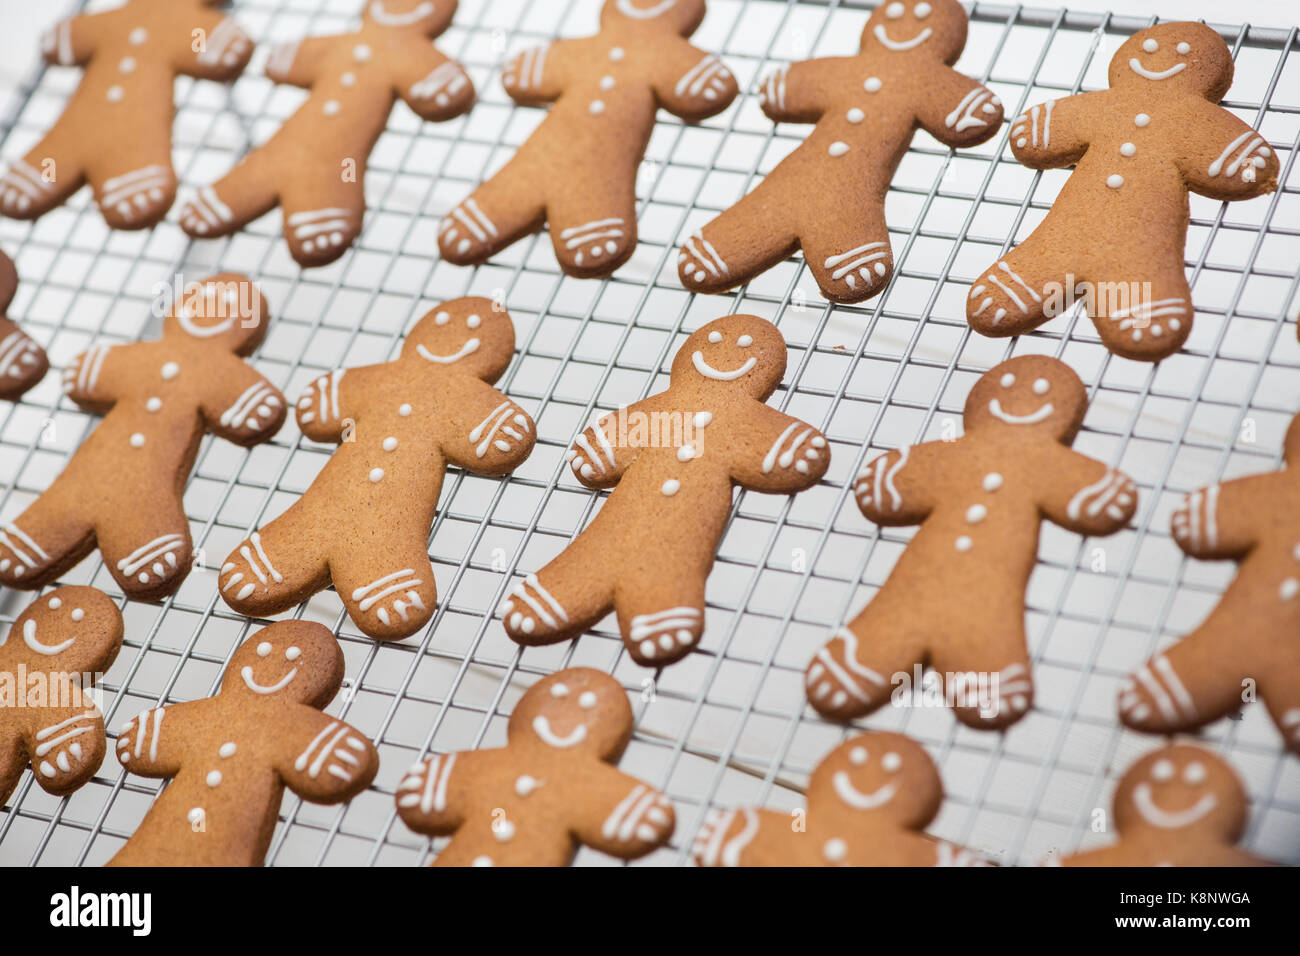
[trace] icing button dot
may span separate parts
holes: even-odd
[[[676,494],[680,488],[680,482],[675,479],[669,479],[663,483],[660,490],[663,495],[670,497]]]
[[[515,791],[519,796],[526,797],[537,788],[541,783],[529,775],[525,774],[518,777],[515,783]]]
[[[370,60],[372,53],[371,48],[365,44],[360,44],[353,48],[353,58],[358,62],[366,62]]]
[[[323,106],[323,113],[327,116],[332,116],[338,114],[341,108],[340,102],[331,99],[325,102]]]
[[[847,112],[846,117],[849,122],[855,124],[861,123],[865,119],[865,115],[864,111],[858,108],[852,108]]]
[[[1282,600],[1286,601],[1295,598],[1300,592],[1300,580],[1293,578],[1287,578],[1282,583],[1279,590],[1279,595]]]
[[[355,85],[356,79],[355,73],[347,72],[341,76],[340,81],[344,87],[351,87]]]
[[[872,93],[877,92],[882,88],[883,84],[879,77],[872,76],[866,79],[863,85],[866,91]]]
[[[987,508],[981,504],[975,504],[968,508],[965,518],[968,523],[977,523],[983,520],[987,515]]]
[[[1106,182],[1108,187],[1115,189],[1119,188],[1124,185],[1124,178],[1118,174],[1113,174],[1108,177]]]
[[[139,46],[147,42],[148,36],[148,31],[144,28],[134,28],[129,35],[129,42],[133,45]]]
[[[847,857],[848,849],[847,845],[844,840],[837,838],[832,838],[825,843],[823,849],[824,858],[830,862],[835,863],[841,862]]]
[[[475,858],[471,863],[471,867],[493,867],[494,863],[490,856],[482,855]]]
[[[161,375],[164,380],[170,380],[176,377],[179,372],[179,365],[175,362],[167,362],[162,366]]]
[[[605,110],[605,103],[600,100],[593,100],[589,107],[589,112],[593,115],[601,115]]]
[[[1134,122],[1136,126],[1143,128],[1147,127],[1151,122],[1151,118],[1148,114],[1140,113],[1136,115]]]
[[[131,434],[130,441],[131,446],[137,448],[143,447],[145,443],[145,437],[142,433],[138,433]]]
[[[369,480],[373,483],[377,483],[383,479],[385,474],[384,470],[381,468],[374,468],[369,473]]]
[[[394,437],[391,436],[384,439],[382,446],[385,451],[392,452],[398,447],[398,440]]]
[[[836,141],[829,146],[828,153],[833,157],[839,157],[845,155],[851,149],[847,144],[841,141]]]
[[[1131,142],[1125,142],[1120,149],[1121,154],[1126,157],[1131,157],[1135,155],[1137,150],[1136,145]]]
[[[616,62],[622,61],[625,57],[625,50],[621,47],[616,46],[611,49],[609,55],[611,61]]]
[[[964,553],[970,551],[973,545],[973,540],[968,536],[964,535],[957,538],[954,544],[956,551]]]
[[[713,418],[712,412],[702,411],[695,414],[692,421],[694,426],[698,428],[703,428],[710,424]],[[1300,544],[1297,547],[1297,553],[1300,557]]]
[[[187,815],[187,821],[193,825],[196,825],[204,819],[205,814],[202,808],[196,807],[190,810]]]
[[[227,742],[221,746],[218,752],[222,758],[229,758],[235,755],[237,751],[237,745],[233,742]]]
[[[685,445],[678,448],[677,455],[678,460],[685,463],[695,457],[697,453],[695,448],[689,445]]]
[[[162,404],[161,399],[157,397],[150,397],[146,403],[146,409],[150,412],[156,412],[161,408]]]
[[[569,693],[569,689],[565,683],[558,682],[552,686],[550,692],[553,697],[560,698],[566,697]]]
[[[112,85],[107,91],[107,98],[109,102],[120,102],[124,97],[124,91],[122,87],[118,85]]]
[[[211,788],[214,788],[220,785],[223,779],[223,775],[220,771],[214,770],[207,775],[206,780],[207,785]]]
[[[405,403],[399,406],[398,412],[401,417],[408,417],[412,412],[412,408],[410,404]]]
[[[615,85],[615,78],[611,75],[605,75],[600,82],[600,88],[606,91],[611,90]]]
[[[119,71],[127,75],[136,69],[137,63],[133,57],[124,57],[119,64]]]

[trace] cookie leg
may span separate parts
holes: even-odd
[[[754,190],[718,216],[682,245],[678,258],[679,278],[685,288],[697,293],[716,294],[741,285],[773,267],[793,254],[798,242],[793,230],[776,211],[784,208],[784,203],[776,200],[776,187],[766,180]]]
[[[449,213],[440,223],[438,241],[442,259],[457,265],[481,264],[522,237],[539,231],[545,221],[546,213],[541,171],[515,158]]]
[[[1156,655],[1128,678],[1121,688],[1119,706],[1121,721],[1133,729],[1150,733],[1167,733],[1195,728],[1237,711],[1243,704],[1240,669],[1229,664],[1235,640],[1234,631],[1205,625],[1167,651]]]
[[[61,485],[57,484],[34,502],[26,511],[11,522],[0,524],[0,583],[16,589],[37,589],[52,581],[79,562],[95,548],[95,535],[93,525],[76,511]]]
[[[338,259],[353,243],[362,230],[365,208],[364,190],[360,175],[355,182],[341,182],[337,167],[332,166],[286,185],[282,195],[284,234],[294,259],[304,267],[323,266]]]
[[[806,261],[824,296],[833,302],[852,303],[864,301],[882,292],[892,277],[893,261],[888,234],[881,216],[859,220],[856,215],[845,217],[841,211],[828,213],[816,236],[804,236],[801,241]]]
[[[177,181],[168,155],[159,156],[132,151],[131,155],[110,167],[111,173],[101,176],[97,172],[89,177],[100,212],[110,228],[127,230],[148,228],[162,219],[176,198]]]
[[[978,278],[968,294],[966,306],[967,320],[972,329],[986,336],[1001,337],[1023,334],[1041,325],[1050,317],[1045,313],[1053,301],[1048,284],[1055,282],[1064,290],[1065,269],[1056,269],[1044,256],[1045,242],[1034,233],[1024,242],[996,262]]]
[[[328,586],[329,570],[324,555],[312,555],[303,543],[313,541],[306,514],[298,503],[264,528],[254,533],[231,552],[220,569],[218,584],[223,600],[233,609],[249,617],[262,618],[285,611]]]
[[[416,632],[428,622],[436,609],[437,592],[432,565],[422,547],[418,552],[402,556],[399,551],[386,553],[381,557],[363,553],[330,560],[331,572],[335,587],[352,620],[363,633],[378,641],[400,640]]]
[[[614,600],[613,577],[608,570],[613,542],[592,537],[589,530],[579,536],[547,566],[535,574],[530,574],[516,584],[501,607],[502,621],[509,636],[519,644],[530,646],[553,644],[578,636],[601,619],[612,607]]]
[[[553,199],[548,210],[549,229],[557,261],[566,274],[581,278],[590,278],[610,275],[627,261],[635,251],[637,239],[637,227],[634,197],[630,189],[626,196],[612,203],[609,196],[580,193]]]
[[[616,595],[615,604],[623,639],[632,658],[641,666],[656,667],[670,664],[688,654],[698,643],[703,633],[704,617],[704,582],[703,578],[687,583],[673,583],[672,590],[665,586],[670,582],[638,580]]]
[[[273,154],[264,146],[251,152],[225,176],[209,186],[203,188],[181,208],[180,221],[182,229],[193,238],[216,238],[234,233],[250,222],[274,208],[279,203],[279,178]]]
[[[190,571],[193,563],[192,543],[187,519],[177,503],[151,501],[147,510],[125,516],[120,520],[101,523],[98,529],[99,546],[106,567],[128,597],[138,600],[156,600],[175,592]]]
[[[1094,322],[1101,339],[1108,349],[1116,354],[1139,361],[1158,361],[1178,351],[1190,334],[1194,312],[1190,289],[1186,279],[1180,251],[1177,259],[1164,264],[1150,281],[1098,283],[1094,301]],[[1134,257],[1143,254],[1135,250]]]
[[[821,715],[832,719],[849,720],[874,711],[889,700],[893,691],[892,676],[900,672],[912,673],[913,666],[926,660],[925,643],[916,633],[899,629],[900,616],[879,605],[879,595],[858,617],[837,632],[810,662],[805,674],[805,687],[808,700]]]
[[[22,159],[13,161],[0,180],[0,213],[14,219],[33,220],[65,201],[85,183],[84,169],[79,158],[81,154],[75,144],[65,143],[66,137],[57,126],[49,135]]]
[[[1014,618],[1003,620],[998,627],[989,626],[983,633],[969,631],[961,636],[961,643],[953,647],[951,640],[941,643],[932,654],[931,665],[944,681],[945,700],[952,704],[954,716],[968,726],[982,730],[998,730],[1018,721],[1028,712],[1035,697],[1022,613],[1017,611]]]
[[[47,354],[15,324],[4,318],[0,318],[0,399],[14,401],[38,382],[49,369]]]

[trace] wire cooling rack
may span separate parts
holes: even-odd
[[[851,479],[878,452],[937,436],[959,418],[966,391],[981,372],[1013,354],[1038,351],[1064,358],[1087,382],[1093,403],[1076,448],[1121,467],[1141,483],[1141,507],[1129,531],[1086,541],[1047,525],[1028,595],[1028,626],[1038,688],[1035,710],[1003,735],[965,729],[943,708],[884,708],[860,725],[905,731],[938,761],[948,795],[931,831],[1011,865],[1113,839],[1089,828],[1091,809],[1108,808],[1118,774],[1161,740],[1124,731],[1116,720],[1116,687],[1131,669],[1200,622],[1232,575],[1230,564],[1187,561],[1168,536],[1168,515],[1183,492],[1218,479],[1277,468],[1283,431],[1300,402],[1296,264],[1300,261],[1300,188],[1293,170],[1300,131],[1300,65],[1295,32],[1222,27],[1238,70],[1226,106],[1263,132],[1283,161],[1283,187],[1271,196],[1227,206],[1194,196],[1187,256],[1199,317],[1185,349],[1156,367],[1108,357],[1087,319],[1067,315],[1018,340],[986,340],[966,330],[963,294],[982,269],[1042,219],[1066,173],[1035,173],[1013,162],[1003,132],[984,146],[954,154],[919,132],[886,200],[898,272],[884,295],[856,307],[828,305],[797,258],[726,297],[692,297],[676,282],[676,244],[742,194],[803,138],[804,126],[772,126],[752,94],[697,128],[660,114],[639,181],[641,246],[612,280],[564,278],[543,235],[521,243],[476,270],[447,266],[435,254],[438,218],[509,157],[544,114],[512,105],[499,85],[500,64],[523,46],[595,29],[600,0],[462,0],[453,28],[437,42],[469,68],[482,98],[468,118],[423,125],[400,104],[371,158],[366,229],[353,250],[332,266],[303,273],[287,255],[276,211],[226,241],[191,243],[170,218],[149,233],[110,233],[83,192],[33,225],[0,219],[0,246],[16,258],[23,283],[11,311],[63,367],[92,341],[122,342],[156,334],[154,286],[226,269],[246,272],[262,286],[276,318],[256,365],[292,397],[324,370],[387,360],[415,321],[441,299],[479,293],[505,302],[517,325],[519,353],[500,385],[538,421],[539,445],[524,466],[502,481],[450,472],[430,541],[442,601],[429,628],[402,643],[379,646],[357,632],[330,591],[293,612],[333,627],[347,657],[347,688],[329,709],[376,739],[382,762],[375,786],[343,807],[315,807],[287,794],[268,860],[280,864],[418,864],[438,849],[396,820],[392,793],[405,768],[426,753],[500,745],[512,706],[537,676],[577,663],[610,670],[632,694],[638,726],[621,766],[668,791],[679,811],[673,843],[641,862],[683,863],[706,810],[736,804],[798,807],[809,771],[847,734],[805,706],[801,670],[834,627],[869,600],[907,540],[908,530],[878,529],[855,510]],[[592,416],[662,389],[677,344],[704,321],[741,310],[775,320],[790,345],[789,373],[773,402],[828,432],[834,453],[825,481],[794,499],[740,492],[710,582],[702,648],[659,676],[630,662],[610,619],[575,643],[519,651],[493,612],[518,576],[542,567],[590,520],[603,498],[576,485],[563,461],[570,440]],[[184,498],[202,565],[162,604],[126,603],[96,557],[67,575],[119,597],[127,643],[102,685],[110,732],[143,708],[212,694],[232,651],[256,626],[218,601],[214,569],[244,534],[282,511],[310,482],[330,450],[304,440],[290,421],[273,443],[247,451],[205,440]],[[208,184],[274,131],[304,95],[259,75],[272,43],[350,28],[361,0],[238,0],[232,12],[260,44],[253,66],[232,86],[178,81],[175,163],[186,188]],[[1106,84],[1106,64],[1123,37],[1151,21],[976,3],[961,69],[989,83],[1015,115],[1028,104]],[[158,789],[154,782],[124,775],[111,756],[92,782],[66,801],[49,797],[26,775],[0,819],[0,863],[97,864],[109,859],[142,818]],[[748,92],[776,65],[806,57],[854,53],[868,3],[713,0],[695,42],[723,55]],[[1253,804],[1245,846],[1281,861],[1300,862],[1300,761],[1288,757],[1261,706],[1203,733],[1242,775]],[[0,517],[11,519],[50,483],[94,421],[62,400],[53,372],[18,404],[0,406]],[[54,67],[33,76],[0,132],[0,156],[19,157],[58,114],[79,73]],[[4,591],[0,618],[10,623],[34,596]],[[583,849],[579,863],[610,862]]]

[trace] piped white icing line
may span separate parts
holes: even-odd
[[[680,78],[675,87],[676,95],[681,96],[689,92],[693,97],[705,91],[705,85],[715,77],[723,78],[730,75],[729,71],[717,56],[713,54],[708,54]]]
[[[458,351],[450,355],[444,356],[432,352],[422,344],[417,344],[417,351],[420,356],[431,362],[439,364],[451,364],[473,353],[480,347],[480,340],[476,338],[470,338]]]
[[[1127,484],[1126,476],[1111,468],[1098,481],[1079,490],[1071,499],[1067,506],[1067,515],[1073,520],[1078,520],[1082,515],[1085,503],[1089,502],[1086,513],[1090,517],[1094,517],[1107,507],[1123,490]]]
[[[427,0],[404,14],[392,14],[387,11],[382,0],[373,0],[369,9],[371,18],[380,25],[388,27],[399,27],[413,25],[434,12],[435,4]]]
[[[568,735],[561,737],[552,730],[548,718],[544,715],[537,715],[532,722],[533,731],[546,745],[559,749],[567,749],[578,745],[586,739],[587,733],[587,728],[585,724],[578,724]]]
[[[14,524],[10,523],[0,528],[0,543],[9,549],[20,563],[28,568],[33,570],[38,567],[37,563],[24,551],[15,544],[13,538],[17,538],[22,544],[40,558],[40,562],[49,562],[49,556],[33,539]]]
[[[1036,424],[1045,420],[1053,414],[1054,408],[1053,403],[1046,403],[1034,412],[1027,415],[1016,415],[1006,412],[1002,407],[998,399],[994,398],[990,402],[988,407],[991,414],[1003,422],[1014,425]]]
[[[1150,784],[1143,782],[1135,787],[1133,797],[1135,806],[1143,820],[1153,826],[1163,829],[1182,829],[1200,820],[1213,811],[1217,805],[1217,797],[1212,793],[1207,792],[1194,804],[1185,810],[1176,812],[1165,811],[1156,804]]]
[[[835,773],[832,778],[832,785],[838,797],[847,805],[858,810],[869,811],[879,808],[893,799],[897,792],[897,784],[889,783],[870,793],[864,793],[853,786],[849,773],[842,770]]]
[[[1171,77],[1181,72],[1187,67],[1186,63],[1179,63],[1163,71],[1151,71],[1144,67],[1138,58],[1134,57],[1129,60],[1129,66],[1133,72],[1149,80],[1160,81]]]
[[[759,827],[759,819],[756,812],[748,807],[735,810],[729,810],[717,817],[711,824],[711,833],[706,844],[696,846],[701,860],[706,866],[722,865],[728,867],[738,867],[743,850],[749,845],[757,834]],[[738,815],[743,817],[745,822],[740,832],[729,840],[724,841],[727,832]]]
[[[708,378],[719,381],[732,381],[738,379],[748,373],[757,364],[757,360],[753,357],[748,358],[739,368],[726,372],[721,371],[708,364],[701,351],[697,350],[691,355],[694,366],[698,372]]]
[[[991,102],[993,94],[984,87],[977,87],[966,94],[954,109],[945,119],[946,126],[961,132],[973,126],[983,126],[988,125],[986,121],[974,115],[977,108],[986,102]]]
[[[42,655],[51,656],[59,654],[71,647],[75,642],[75,636],[55,645],[46,645],[39,642],[36,637],[37,626],[35,620],[29,619],[24,623],[23,632],[24,643],[32,650]]]
[[[874,29],[874,35],[879,42],[889,50],[897,52],[911,50],[922,44],[932,36],[933,32],[931,28],[925,28],[914,37],[906,41],[895,41],[890,38],[882,24],[878,24]]]
[[[128,576],[136,574],[140,569],[159,558],[165,558],[172,567],[177,566],[173,553],[185,547],[185,539],[180,533],[174,533],[161,536],[138,548],[130,554],[117,562],[117,569]]]
[[[278,692],[286,687],[295,678],[298,671],[296,667],[291,669],[281,680],[272,685],[260,685],[253,678],[253,668],[247,665],[241,669],[241,676],[247,686],[256,693],[264,695],[270,695]]]
[[[663,0],[654,6],[646,8],[640,8],[636,6],[629,0],[617,0],[617,8],[620,13],[632,19],[653,19],[668,11],[676,4],[677,0]]]

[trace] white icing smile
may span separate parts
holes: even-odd
[[[256,693],[266,695],[274,694],[285,688],[295,677],[297,673],[297,667],[292,669],[276,684],[267,686],[256,683],[253,677],[253,670],[251,666],[244,666],[241,672],[242,678],[247,686]]]
[[[447,356],[442,356],[430,351],[422,344],[417,345],[417,353],[428,361],[440,364],[451,364],[469,355],[478,349],[481,341],[477,338],[471,338],[454,354]]]
[[[383,26],[396,27],[411,25],[426,17],[434,12],[435,6],[432,2],[424,2],[405,14],[391,14],[385,8],[382,0],[374,0],[370,7],[371,16],[375,22]]]
[[[39,654],[50,656],[56,655],[66,650],[74,644],[76,638],[70,638],[63,642],[56,645],[46,645],[39,642],[36,637],[36,621],[30,619],[24,624],[23,631],[24,641],[29,648]]]
[[[721,371],[708,364],[704,358],[701,351],[697,350],[692,355],[693,364],[698,372],[708,378],[719,381],[733,381],[743,376],[753,369],[756,364],[756,359],[752,357],[748,359],[738,368],[732,371],[726,372]]]
[[[1198,821],[1210,813],[1217,805],[1217,798],[1211,793],[1204,794],[1198,802],[1185,810],[1177,812],[1169,812],[1162,809],[1155,803],[1150,785],[1144,782],[1138,785],[1134,791],[1134,802],[1139,813],[1145,821],[1153,826],[1165,829],[1181,829]]]
[[[585,724],[579,724],[566,736],[560,737],[553,731],[546,716],[540,715],[533,720],[533,730],[542,741],[548,745],[560,749],[567,749],[578,745],[586,739],[587,729]]]
[[[913,49],[920,45],[930,38],[932,34],[931,28],[924,28],[921,32],[911,39],[906,41],[894,41],[888,35],[883,24],[878,24],[874,29],[874,35],[881,44],[891,51],[905,51]]]
[[[1053,403],[1046,403],[1033,413],[1026,415],[1016,415],[1006,412],[1002,407],[998,399],[994,398],[989,405],[989,411],[995,417],[1006,423],[1014,425],[1036,424],[1045,420],[1053,414],[1054,408]]]
[[[834,774],[832,781],[834,789],[842,801],[853,808],[861,810],[873,810],[889,802],[896,795],[897,787],[894,783],[887,784],[872,793],[863,793],[854,786],[847,771],[842,770]]]
[[[672,8],[677,0],[663,0],[654,6],[646,8],[640,8],[634,5],[632,0],[617,0],[617,9],[625,16],[635,19],[651,19],[657,17]]]
[[[1138,75],[1153,81],[1164,80],[1177,74],[1186,68],[1187,63],[1179,63],[1164,71],[1156,72],[1146,69],[1137,58],[1133,57],[1129,62],[1130,68]]]

